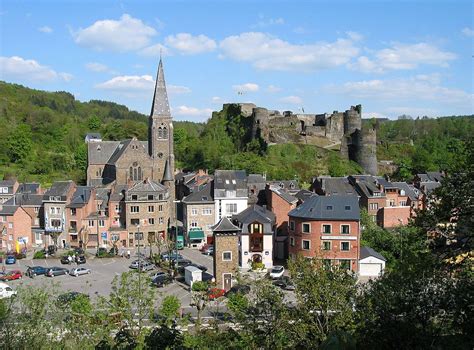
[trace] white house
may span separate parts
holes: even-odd
[[[360,277],[378,277],[384,274],[386,259],[379,253],[369,247],[363,247],[360,249],[359,272]]]
[[[273,268],[273,238],[276,226],[276,222],[275,215],[270,211],[263,207],[256,205],[252,205],[240,213],[232,216],[233,222],[242,230],[239,234],[239,268],[248,269],[252,267],[252,263],[263,263],[267,269]]]
[[[247,208],[248,204],[248,199],[247,176],[245,171],[239,170],[216,170],[214,177],[214,189],[215,211],[215,220],[216,224],[222,217],[232,217],[232,215],[239,213]]]

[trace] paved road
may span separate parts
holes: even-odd
[[[182,250],[178,252],[184,257],[196,263],[204,266],[208,269],[207,272],[211,275],[213,275],[213,257],[211,256],[206,255],[202,254],[199,250],[187,248],[185,248]]]

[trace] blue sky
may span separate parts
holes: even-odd
[[[473,114],[473,8],[470,1],[377,1],[368,2],[330,1],[28,1],[1,0],[0,5],[0,79],[50,91],[64,90],[72,93],[80,100],[98,99],[115,101],[146,114],[150,111],[154,79],[161,49],[173,118],[180,120],[204,121],[225,102],[251,102],[270,109],[301,111],[308,113],[322,113],[348,109],[351,105],[362,104],[364,117],[379,116],[394,118],[402,114],[417,116]]]

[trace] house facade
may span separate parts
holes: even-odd
[[[21,206],[17,205],[10,205],[0,204],[0,251],[7,252],[20,251],[25,248],[27,249],[31,249],[33,244],[31,232],[31,218]]]
[[[19,184],[16,180],[12,179],[13,180],[6,180],[0,181],[0,204],[3,203],[7,202],[9,199],[13,198],[14,194],[16,193],[19,186]]]
[[[292,259],[298,254],[308,258],[322,259],[325,265],[338,265],[357,273],[358,267],[360,244],[360,213],[358,200],[356,196],[315,196],[308,199],[302,204],[289,212],[289,254]]]
[[[215,211],[215,222],[217,222],[223,217],[227,217],[229,218],[247,208],[248,204],[248,198],[247,177],[245,171],[239,170],[216,170],[214,176],[214,189]]]

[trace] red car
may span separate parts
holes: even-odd
[[[22,277],[22,272],[18,270],[13,270],[1,275],[0,276],[0,280],[5,281],[9,281],[19,279],[23,278]]]

